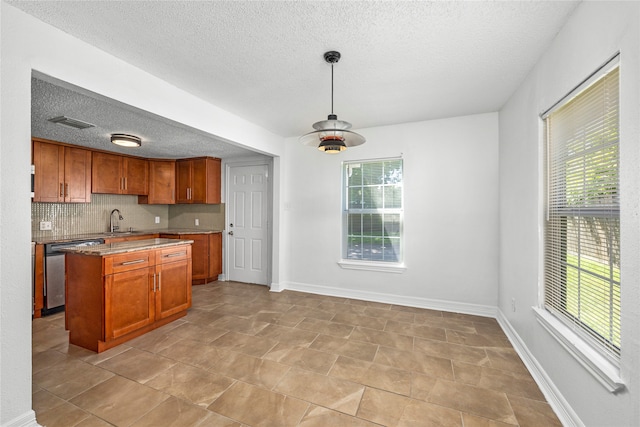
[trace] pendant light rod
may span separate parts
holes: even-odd
[[[333,67],[334,69],[334,65],[335,64],[331,63],[331,115],[335,114],[334,113],[334,72]]]
[[[340,52],[334,51],[329,51],[324,54],[324,58],[327,63],[331,64],[331,113],[330,118],[336,119],[334,112],[334,64],[340,60],[341,56]]]

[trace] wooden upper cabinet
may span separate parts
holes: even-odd
[[[148,195],[142,195],[138,197],[138,204],[175,204],[176,168],[176,162],[173,160],[149,160],[149,184]]]
[[[176,161],[176,180],[177,194],[176,199],[177,203],[194,204],[221,204],[221,160],[216,158],[204,157],[205,158],[183,159]]]
[[[148,160],[100,152],[93,152],[92,183],[92,193],[148,195],[149,170],[149,165]]]
[[[176,202],[181,204],[188,203],[192,203],[190,197],[190,188],[192,184],[192,163],[187,160],[181,160],[176,162],[176,188],[177,192],[176,197]]]
[[[125,190],[124,194],[143,195],[148,195],[149,179],[149,165],[148,160],[144,159],[127,157],[123,157],[123,159]]]
[[[122,188],[122,173],[121,168],[122,158],[121,156],[98,152],[93,152],[92,179],[92,193],[121,194]]]
[[[91,151],[80,148],[48,142],[45,140],[33,139],[33,162],[35,167],[34,190],[33,202],[54,202],[87,203],[91,202]]]

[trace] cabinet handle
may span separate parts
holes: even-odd
[[[156,275],[154,272],[153,277],[153,291],[155,294],[156,290]]]
[[[67,183],[65,183],[65,197],[68,197],[69,195],[69,190],[68,192],[69,184]]]
[[[120,265],[124,266],[129,265],[131,265],[141,263],[146,261],[146,259],[139,259],[137,260],[130,261],[124,262],[123,261]]]
[[[60,197],[64,197],[63,183],[60,183]]]
[[[124,177],[123,179],[124,185],[123,189],[126,190],[127,190],[128,183],[127,181],[127,177]]]
[[[175,199],[175,189],[172,188],[171,193],[171,201],[174,201]]]
[[[168,258],[182,256],[186,255],[186,251],[182,252],[176,253],[174,253],[163,255],[164,258]]]
[[[161,275],[160,271],[157,275],[158,277],[158,281],[157,290],[160,291],[161,291]]]

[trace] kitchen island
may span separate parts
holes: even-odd
[[[87,247],[73,247],[64,249],[66,256],[65,326],[69,331],[69,342],[99,353],[184,316],[191,305],[191,287],[192,269],[191,248],[192,240],[162,239],[151,239],[105,244]]]

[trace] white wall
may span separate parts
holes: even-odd
[[[282,138],[205,102],[161,80],[31,17],[2,2],[0,6],[1,55],[0,62],[0,195],[0,426],[28,425],[36,422],[31,407],[31,299],[29,167],[30,163],[30,93],[31,71],[35,70],[58,79],[125,103],[271,155],[281,155],[283,151]]]
[[[283,285],[287,288],[428,307],[458,309],[471,312],[493,315],[497,304],[498,232],[498,114],[493,113],[357,130],[368,139],[364,145],[352,148],[339,155],[326,155],[311,147],[300,145],[296,139],[287,139],[287,158],[285,168],[282,221],[289,244]],[[398,156],[404,158],[404,227],[406,271],[402,274],[347,270],[341,268],[337,263],[341,256],[341,162],[348,160],[363,160]]]
[[[572,422],[595,426],[640,426],[640,209],[640,150],[638,124],[640,117],[640,54],[640,2],[585,2],[580,5],[534,69],[500,112],[500,270],[499,309],[559,392],[559,401],[567,400],[569,416],[574,415]],[[596,69],[618,50],[621,51],[621,211],[622,346],[622,377],[627,383],[627,390],[616,395],[610,393],[578,364],[537,322],[531,307],[538,305],[539,284],[541,280],[540,226],[542,222],[541,204],[542,186],[541,146],[539,113],[548,108]],[[511,310],[511,298],[516,298],[516,313]]]

